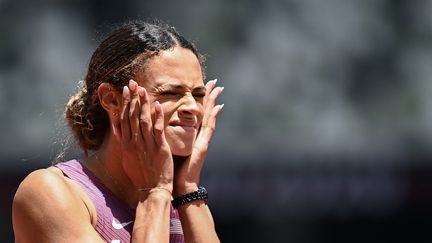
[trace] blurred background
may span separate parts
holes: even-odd
[[[102,38],[116,25],[129,19],[157,18],[172,24],[188,38],[194,40],[199,48],[207,57],[207,79],[217,78],[225,90],[219,102],[226,104],[218,120],[218,125],[201,183],[207,187],[218,233],[223,242],[432,242],[429,231],[432,225],[432,71],[432,1],[384,0],[219,0],[147,1],[75,0],[51,1],[0,0],[0,169],[1,182],[0,233],[3,242],[14,242],[11,220],[11,201],[20,181],[32,170],[49,166],[62,146],[62,139],[69,133],[63,124],[62,113],[67,98],[76,90],[78,80],[83,79],[90,56]]]

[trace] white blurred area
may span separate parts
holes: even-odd
[[[226,105],[220,117],[210,156],[256,157],[263,153],[277,155],[281,162],[296,163],[283,158],[306,155],[329,157],[337,156],[371,158],[372,163],[380,163],[376,158],[386,157],[395,158],[402,156],[413,148],[423,150],[432,145],[432,70],[432,19],[429,14],[432,9],[430,1],[411,2],[405,1],[394,7],[391,1],[361,0],[289,0],[176,2],[164,1],[126,1],[113,10],[114,3],[101,1],[50,1],[32,2],[3,0],[0,4],[0,75],[1,153],[3,157],[40,161],[50,160],[57,149],[56,138],[65,131],[61,123],[63,106],[85,74],[87,64],[92,52],[109,27],[129,18],[157,17],[174,25],[187,37],[196,41],[198,46],[207,56],[207,78],[218,78],[225,89],[220,101]],[[17,164],[1,163],[0,167],[13,167]],[[225,166],[223,160],[211,166]],[[236,163],[249,163],[246,158]]]

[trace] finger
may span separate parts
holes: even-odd
[[[216,105],[212,110],[207,126],[202,126],[200,130],[194,145],[193,146],[200,150],[197,150],[203,152],[206,154],[209,145],[216,128],[216,119],[219,113],[222,109],[224,106],[224,104],[220,105]]]
[[[138,85],[135,81],[131,80],[129,82],[129,89],[131,92],[131,99],[129,113],[129,119],[131,132],[132,138],[131,136],[132,141],[137,142],[141,141],[142,139],[139,123],[140,110],[140,97],[138,93]]]
[[[130,131],[129,116],[130,96],[130,92],[128,87],[124,85],[122,96],[122,103],[123,103],[121,115],[120,119],[121,133],[121,137],[123,142],[129,141],[131,136]]]
[[[152,123],[151,114],[150,103],[147,91],[143,87],[139,87],[139,94],[141,99],[141,103],[140,124],[140,129],[145,143],[147,138],[151,138],[152,136]]]
[[[164,116],[162,108],[159,102],[157,100],[155,103],[155,122],[153,128],[154,138],[157,145],[161,145],[165,142],[164,127]]]
[[[224,106],[224,104],[220,104],[222,105],[217,105],[214,107],[213,108],[210,113],[207,124],[202,128],[205,136],[207,140],[210,140],[215,130],[216,126],[217,117],[220,112]]]
[[[217,117],[221,110],[223,109],[224,105],[225,104],[220,104],[222,105],[217,105],[214,107],[213,108],[210,114],[208,122],[208,127],[209,127],[213,130],[215,129],[216,125],[216,123]]]
[[[215,104],[218,97],[222,92],[224,89],[224,87],[215,87],[209,95],[205,106],[204,107],[204,114],[202,124],[203,126],[207,126],[208,120],[213,108],[215,107]]]
[[[216,87],[211,91],[207,97],[206,103],[204,107],[205,111],[210,111],[215,105],[216,101],[218,97],[222,92],[224,89],[224,87]]]
[[[215,86],[217,82],[217,79],[213,79],[215,80],[208,81],[205,86],[206,88],[206,90],[203,103],[204,106],[204,108],[207,102],[207,100],[211,92]]]

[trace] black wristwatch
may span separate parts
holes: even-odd
[[[207,203],[208,198],[208,194],[207,191],[204,187],[200,186],[199,186],[197,191],[192,192],[175,198],[172,200],[172,204],[174,208],[177,208],[182,205],[189,203],[193,201],[199,200],[203,200]]]

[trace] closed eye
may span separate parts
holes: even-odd
[[[205,93],[195,93],[192,95],[196,98],[204,98],[205,97]]]
[[[181,95],[177,92],[171,91],[163,91],[165,92],[161,92],[160,95],[163,96],[174,96]]]

